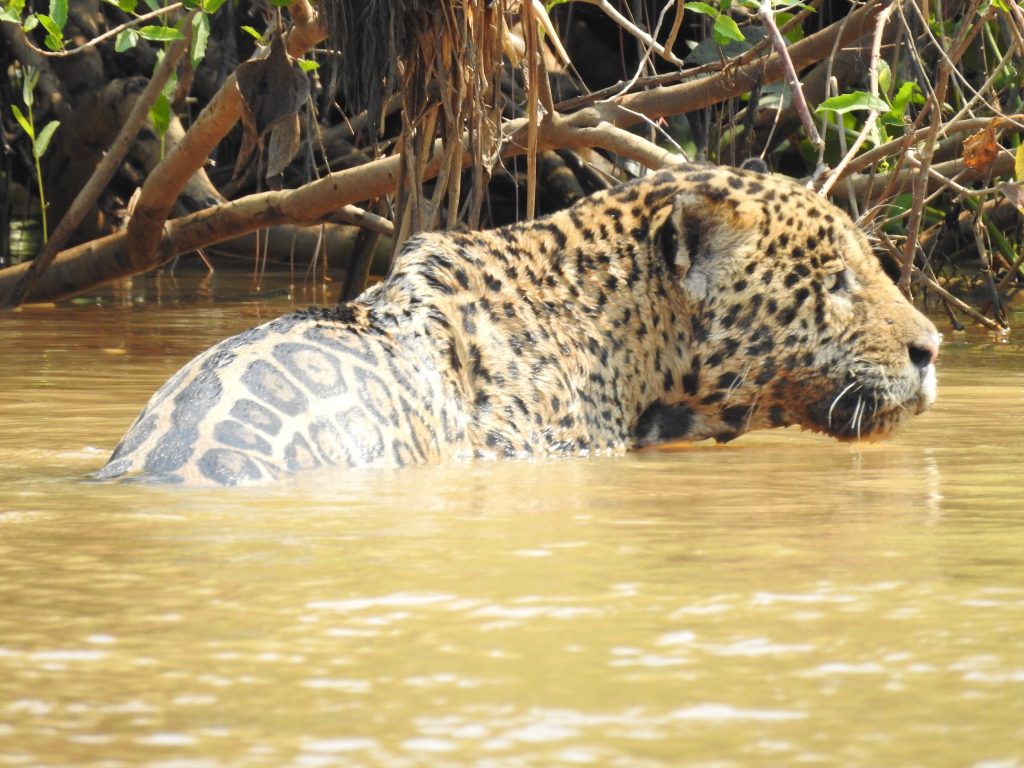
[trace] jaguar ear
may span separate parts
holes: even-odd
[[[751,241],[750,233],[756,222],[756,217],[739,201],[724,194],[711,194],[710,191],[684,191],[674,198],[671,212],[658,233],[658,242],[664,259],[677,276],[681,285],[697,299],[705,293],[708,280],[721,256],[731,252]]]
[[[671,212],[659,233],[659,244],[664,259],[680,278],[685,278],[694,263],[700,260],[705,241],[712,227],[713,222],[702,216],[699,206],[694,205],[694,194],[682,193],[674,199]]]

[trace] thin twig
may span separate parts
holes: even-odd
[[[274,223],[313,224],[326,218],[341,205],[371,199],[394,192],[402,161],[394,154],[358,167],[336,172],[295,190],[261,193],[169,221],[165,217],[183,184],[237,119],[241,106],[237,88],[231,76],[178,144],[148,178],[127,230],[62,252],[32,295],[34,300],[47,300],[155,267],[175,255]],[[540,146],[544,148],[570,148],[599,147],[628,156],[652,168],[677,161],[676,156],[623,129],[638,122],[638,114],[655,117],[700,109],[749,90],[756,82],[772,82],[783,77],[778,57],[770,55],[701,80],[623,97],[623,105],[603,104],[541,124]],[[825,57],[834,46],[847,44],[873,28],[873,20],[884,4],[871,0],[850,13],[843,24],[834,24],[797,42],[788,50],[795,67],[805,67]],[[504,124],[502,155],[521,154],[525,146],[526,120],[519,117]],[[294,29],[287,42],[293,56],[324,36],[317,24]],[[0,272],[0,293],[18,279],[24,268],[12,267]],[[424,169],[424,178],[429,178],[440,169],[437,156]],[[472,160],[466,153],[461,162]]]
[[[936,280],[914,267],[912,271],[912,281],[922,283],[942,298],[946,303],[955,307],[991,330],[1000,331],[1005,331],[1005,327],[974,309],[941,286]],[[890,256],[900,266],[903,262],[902,255],[884,231],[879,231],[878,235]]]
[[[926,166],[915,150],[908,150],[905,155],[905,161],[910,167],[924,171],[929,177],[934,179],[944,186],[952,190],[962,197],[972,198],[1003,193],[1002,185],[977,189],[970,189],[945,176],[936,170],[934,166]]]
[[[677,84],[713,73],[717,73],[735,67],[745,65],[761,57],[764,49],[770,47],[770,41],[765,36],[746,51],[731,58],[710,62],[706,64],[671,73],[652,75],[639,78],[634,84],[631,92],[639,91],[660,86]],[[610,98],[621,92],[627,81],[619,81],[611,86],[579,96],[564,100],[555,105],[558,111],[564,114]],[[803,20],[813,12],[821,0],[813,0],[781,27],[780,32],[784,35],[801,24]]]
[[[583,0],[597,6],[625,31],[632,36],[641,41],[644,45],[649,47],[662,58],[679,67],[684,67],[684,62],[660,44],[649,34],[635,25],[626,18],[607,0]]]
[[[73,49],[58,51],[47,51],[39,48],[32,43],[30,39],[26,36],[27,45],[34,51],[44,56],[58,58],[71,56],[82,52],[94,47],[119,34],[123,31],[153,19],[173,12],[182,9],[182,3],[178,2],[137,17],[114,28],[92,39]]]
[[[866,116],[863,127],[853,143],[840,162],[824,182],[819,190],[820,195],[827,196],[834,183],[839,179],[845,167],[852,161],[872,130],[877,130],[876,124],[879,114],[879,110],[871,108]],[[878,17],[872,43],[872,48],[869,63],[870,92],[874,99],[879,99],[878,74],[878,65],[881,54],[881,45],[884,29],[897,5],[889,5]]]
[[[917,242],[928,185],[928,179],[936,138],[943,123],[942,109],[951,74],[969,42],[977,32],[979,28],[964,22],[964,33],[947,55],[940,45],[939,50],[943,57],[939,65],[939,70],[930,107],[932,116],[932,122],[922,148],[921,165],[914,180],[914,191],[910,217],[908,221],[907,237],[904,247],[903,261],[899,284],[901,289],[909,296],[912,266],[916,254]],[[964,19],[973,19],[981,0],[973,0],[965,13]]]
[[[674,3],[675,7],[675,13],[671,27],[664,45],[667,50],[672,51],[684,16],[685,4],[676,0],[671,0],[665,5],[665,11]],[[661,18],[659,18],[659,26],[661,22]]]
[[[931,126],[917,130],[907,135],[878,146],[853,159],[845,168],[836,170],[835,175],[841,178],[871,167],[888,158],[904,155],[908,147],[924,140],[930,134]],[[959,133],[972,133],[984,128],[992,122],[992,118],[971,118],[952,123],[945,123],[940,131],[947,135]],[[1016,121],[1024,116],[1017,115],[1006,118],[1007,123],[1024,130],[1024,125]]]
[[[1018,47],[1024,48],[1024,14],[1017,3],[1008,3],[1008,9],[1011,22],[1009,26],[1012,32]]]
[[[558,35],[543,3],[538,0],[532,0],[531,5],[532,13],[535,18],[543,28],[552,47],[562,64],[568,68],[573,68],[571,58],[565,49]]]
[[[50,265],[55,257],[110,182],[134,142],[141,125],[146,118],[149,110],[182,57],[188,51],[191,40],[191,20],[199,11],[192,11],[186,16],[184,37],[171,45],[153,76],[134,104],[128,118],[87,183],[77,195],[51,236],[32,261],[30,268],[15,285],[0,305],[0,309],[7,309],[19,306],[41,275]]]
[[[793,105],[799,116],[808,139],[816,149],[822,149],[825,145],[815,125],[802,90],[802,87],[787,48],[786,43],[775,21],[770,0],[762,0],[759,7],[758,14],[763,22],[775,49],[784,67],[785,78],[789,85],[793,101]],[[889,12],[888,8],[882,14]]]
[[[653,47],[647,46],[633,76],[623,87],[619,92],[607,99],[612,100],[629,92],[641,76],[648,63],[653,52]],[[658,20],[654,32],[654,37],[656,38],[661,28],[665,15],[669,11],[676,0],[669,0],[659,14]]]
[[[985,19],[974,21],[981,2],[974,0],[970,6],[957,15],[967,27],[965,36],[961,38],[955,50],[947,52],[933,34],[931,24],[915,2],[905,4],[913,10],[918,17],[922,33],[930,38],[932,45],[942,61],[951,68],[951,73],[964,88],[978,96],[977,91],[957,66],[963,53],[974,38],[984,27]],[[901,13],[904,4],[900,3]],[[968,25],[967,20],[972,20]]]
[[[533,3],[524,3],[522,7],[524,34],[526,46],[526,91],[528,128],[527,135],[527,181],[526,220],[533,219],[535,215],[537,192],[537,165],[539,112],[538,108],[540,87],[538,81],[540,76],[539,67],[539,58],[540,54],[537,23],[534,17]]]
[[[914,179],[913,200],[907,227],[907,237],[904,246],[899,286],[906,295],[910,295],[911,274],[917,246],[917,239],[924,207],[924,200],[927,194],[927,180],[936,138],[942,123],[942,106],[944,102],[950,74],[949,65],[944,61],[940,64],[934,94],[934,99],[931,104],[932,120],[923,148],[923,155],[917,174]]]

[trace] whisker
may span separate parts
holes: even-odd
[[[725,396],[725,401],[727,402],[735,390],[739,389],[744,384],[748,377],[752,366],[752,361],[748,361],[739,375],[732,383],[726,391]]]
[[[746,427],[749,431],[755,415],[759,408],[759,400],[761,395],[760,391],[755,395],[754,399],[748,408],[746,418]]]
[[[862,398],[858,397],[857,402],[852,411],[848,426],[851,431],[855,431],[858,417],[862,401]]]
[[[854,387],[858,385],[856,378],[855,380],[845,387],[834,399],[829,409],[827,417],[827,424],[831,428],[833,411],[843,396]]]

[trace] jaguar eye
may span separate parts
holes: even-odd
[[[843,270],[825,275],[822,282],[826,291],[830,293],[836,293],[848,289],[848,280],[846,270]]]

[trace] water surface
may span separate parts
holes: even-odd
[[[531,463],[478,462],[453,467],[306,475],[269,487],[213,491],[82,481],[106,456],[153,390],[189,357],[217,339],[291,309],[287,297],[250,302],[211,299],[248,289],[220,278],[210,286],[148,284],[149,295],[186,296],[178,305],[134,301],[131,293],[96,304],[35,308],[0,317],[3,350],[0,411],[0,766],[442,766],[879,765],[1024,766],[1024,491],[1019,468],[1024,449],[1024,348],[1018,335],[1002,339],[977,331],[948,335],[940,361],[940,401],[890,444],[856,447],[791,430],[753,434],[730,444],[608,458]]]

